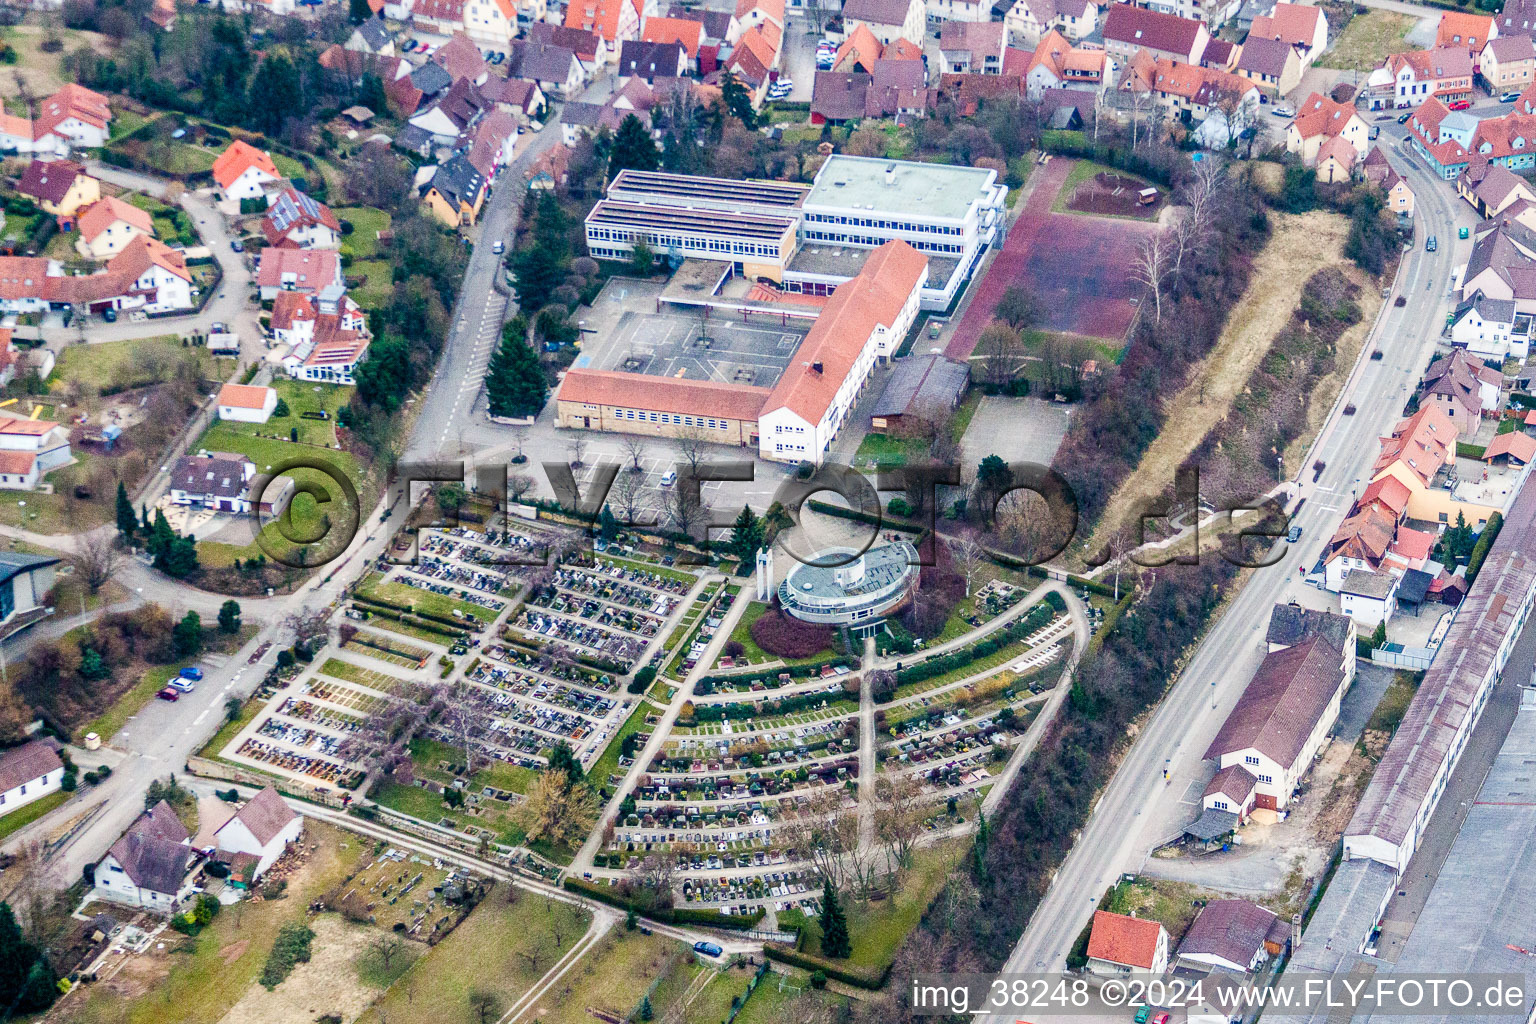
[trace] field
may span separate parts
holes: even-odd
[[[1134,318],[1135,308],[1131,303],[1140,286],[1124,271],[1137,246],[1155,226],[1124,219],[1053,212],[1053,207],[1074,174],[1085,174],[1073,160],[1057,158],[1035,172],[1027,210],[1022,214],[984,277],[972,286],[971,297],[945,353],[954,360],[968,360],[984,328],[991,322],[995,305],[1007,287],[1017,282],[1029,290],[1045,314],[1040,329],[1120,342]]]
[[[469,1001],[472,991],[489,992],[502,1009],[489,1019],[495,1020],[586,932],[591,917],[585,910],[497,885],[447,938],[415,962],[373,1008],[359,1017],[360,1024],[443,1024],[448,1021],[469,1020]]]
[[[199,937],[189,940],[166,931],[164,945],[132,960],[120,973],[89,988],[82,999],[54,1012],[75,1024],[212,1024],[219,1021],[247,994],[261,970],[278,931],[285,922],[304,921],[308,904],[351,874],[365,848],[357,837],[312,820],[306,821],[305,845],[318,847],[289,880],[288,895],[283,899],[241,904],[225,909]]]
[[[595,1018],[588,1008],[624,1017],[635,1009],[653,981],[680,969],[692,955],[680,942],[655,935],[645,936],[618,926],[596,944],[566,976],[544,996],[530,1012],[530,1016],[546,1024],[592,1024]],[[656,1006],[658,1019],[665,1019]]]
[[[1318,66],[1365,72],[1373,71],[1390,55],[1412,49],[1404,40],[1416,23],[1414,16],[1382,10],[1372,10],[1354,16],[1330,48],[1317,61]]]
[[[1169,419],[1143,456],[1137,468],[1112,496],[1085,550],[1096,551],[1127,522],[1135,501],[1162,493],[1190,453],[1224,417],[1297,305],[1297,290],[1269,287],[1275,280],[1306,281],[1320,268],[1343,262],[1342,251],[1349,229],[1349,220],[1338,214],[1315,212],[1302,215],[1275,214],[1273,234],[1256,259],[1250,286],[1234,308],[1214,349],[1191,371],[1185,387],[1168,404],[1181,412]],[[1362,295],[1363,319],[1367,327],[1376,314],[1370,288]]]
[[[42,26],[34,24],[19,24],[5,28],[1,38],[17,51],[18,61],[0,77],[0,95],[8,99],[19,97],[25,88],[25,94],[36,100],[51,94],[73,77],[62,74],[61,65],[63,58],[86,45],[100,53],[110,53],[114,50],[109,39],[99,33],[59,28],[57,33],[64,46],[52,54],[40,48],[47,38],[47,32]]]
[[[377,309],[382,306],[392,292],[393,282],[391,265],[386,260],[361,260],[351,264],[345,273],[348,278],[367,278],[362,284],[349,288],[349,293],[365,311]]]

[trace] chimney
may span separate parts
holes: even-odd
[[[895,175],[896,165],[893,163],[887,165],[884,172],[884,179],[885,185],[890,186],[895,185]]]

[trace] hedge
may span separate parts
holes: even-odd
[[[730,930],[747,931],[754,929],[764,917],[766,911],[761,907],[746,916],[728,915],[718,911],[686,908],[647,909],[620,895],[613,887],[597,885],[568,875],[561,884],[569,891],[587,896],[626,911],[632,910],[637,914],[662,923],[681,925],[689,924]]]
[[[800,951],[788,946],[771,942],[764,945],[765,955],[770,959],[812,971],[821,971],[829,978],[857,987],[870,990],[877,990],[883,987],[891,970],[891,963],[879,969],[858,969],[824,957]]]
[[[1486,451],[1486,447],[1465,442],[1456,441],[1456,456],[1462,458],[1480,460],[1484,457]]]
[[[861,657],[845,655],[819,662],[798,664],[749,673],[729,674],[712,674],[701,677],[700,683],[713,686],[760,682],[777,682],[781,674],[787,674],[794,678],[808,678],[818,676],[825,667],[845,667],[852,671],[858,670],[862,664]]]
[[[1068,574],[1065,581],[1069,585],[1083,589],[1101,596],[1116,597],[1116,591],[1113,585],[1097,580],[1073,574]],[[1041,579],[1052,579],[1051,574],[1040,565],[1029,565],[1026,570],[1028,574]],[[995,556],[1002,562],[1008,563],[1012,557],[999,553]],[[1119,590],[1122,597],[1128,586],[1122,585]]]
[[[452,626],[458,629],[462,630],[465,621],[479,622],[472,617],[466,616],[465,620],[457,620],[450,617],[416,609],[414,605],[408,605],[386,599],[367,596],[357,592],[351,597],[354,601],[407,613],[417,617],[434,622]]]
[[[370,615],[403,623],[410,626],[450,638],[457,642],[470,640],[470,635],[462,630],[449,630],[438,622],[417,618],[415,614],[408,615],[388,607],[368,607],[360,609]]]
[[[1466,578],[1469,586],[1475,579],[1488,553],[1502,528],[1503,518],[1499,512],[1493,512],[1488,519],[1469,556],[1466,572]]]
[[[1041,605],[1033,609],[1026,615],[974,644],[901,669],[896,674],[898,686],[919,682],[966,666],[977,660],[988,657],[1009,644],[1022,639],[1050,622],[1060,610],[1057,605],[1062,604],[1060,596],[1052,591]],[[1057,602],[1049,601],[1053,596]]]

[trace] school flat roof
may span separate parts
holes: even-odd
[[[995,171],[977,168],[839,155],[830,156],[818,172],[804,205],[866,210],[889,214],[917,215],[931,218],[959,220],[965,217],[972,204],[985,199],[987,192],[997,185]]]
[[[804,183],[752,180],[736,180],[625,169],[611,182],[606,193],[609,198],[662,202],[674,205],[689,206],[706,204],[727,207],[747,207],[791,209],[798,208],[812,187]]]
[[[587,225],[619,226],[651,231],[673,231],[777,242],[794,229],[795,221],[790,217],[725,213],[720,211],[693,210],[681,207],[621,202],[605,199],[596,204],[586,219]]]

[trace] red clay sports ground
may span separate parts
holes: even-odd
[[[1034,295],[1042,310],[1041,329],[1121,341],[1133,320],[1136,308],[1130,301],[1141,289],[1128,270],[1141,238],[1158,227],[1150,222],[1051,212],[1053,205],[1074,161],[1058,158],[1034,170],[1034,184],[1025,207],[984,277],[973,285],[973,295],[947,347],[945,355],[954,360],[968,360],[984,327],[993,320],[992,309],[1008,286],[1018,281]]]

